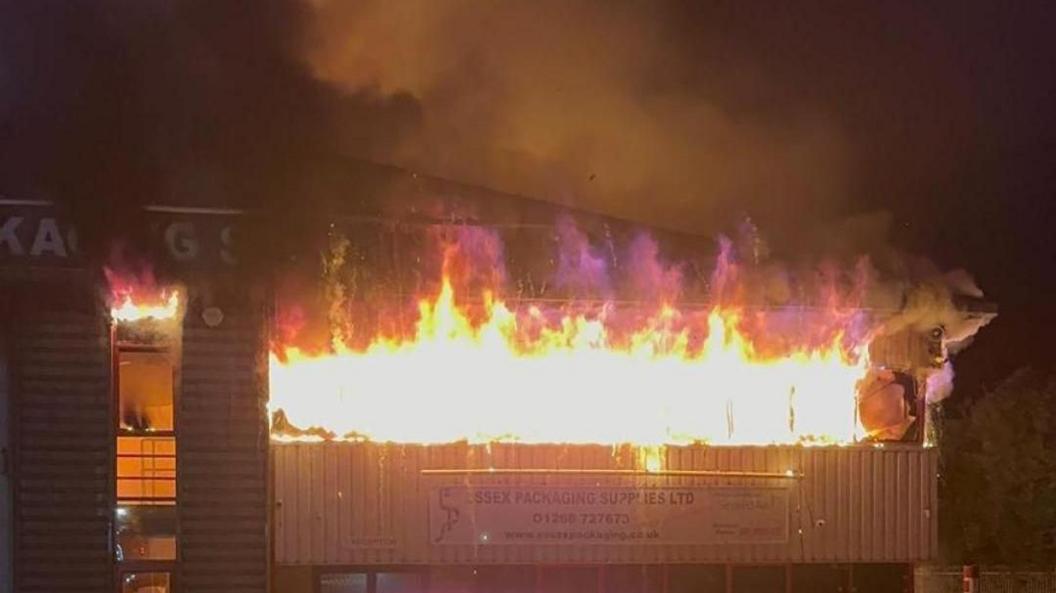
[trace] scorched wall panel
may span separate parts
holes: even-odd
[[[628,467],[627,457],[609,447],[494,444],[486,447],[463,445],[429,446],[362,443],[273,443],[275,559],[278,564],[299,565],[552,563],[557,564],[720,562],[745,563],[790,562],[907,562],[930,559],[936,552],[936,451],[918,447],[670,447],[663,455],[666,470],[800,474],[801,478],[569,474],[422,474],[423,469],[618,469]],[[773,492],[785,517],[766,516],[762,511],[744,511],[736,528],[749,535],[700,535],[691,523],[668,539],[579,544],[512,540],[487,526],[511,526],[502,513],[484,516],[484,507],[448,507],[433,500],[442,493],[558,491],[591,491],[687,492],[701,499],[731,500],[732,495],[751,507]],[[435,515],[449,512],[477,539],[471,543],[455,530],[444,531],[445,521]],[[713,530],[723,528],[721,521],[701,527]]]

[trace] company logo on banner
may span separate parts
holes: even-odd
[[[429,504],[430,538],[434,544],[727,544],[771,544],[788,542],[789,525],[789,493],[786,487],[574,487],[527,487],[497,485],[440,487],[431,491]]]

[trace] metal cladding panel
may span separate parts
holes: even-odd
[[[218,327],[208,328],[189,313],[183,330],[177,424],[178,435],[179,575],[181,589],[194,592],[263,593],[267,584],[267,493],[266,480],[267,432],[263,398],[261,325],[248,314],[241,318],[229,313]]]
[[[19,319],[12,356],[14,364],[14,456],[15,590],[19,592],[46,592],[105,591],[112,587],[112,556],[110,552],[113,424],[112,420],[108,328],[99,316],[69,312],[37,312],[34,308]]]
[[[782,473],[790,470],[803,474],[801,479],[667,475],[474,474],[422,475],[422,469],[625,469],[633,467],[633,454],[628,447],[494,444],[486,446],[459,444],[436,446],[333,442],[329,443],[272,443],[274,492],[274,559],[284,565],[485,564],[535,563],[552,564],[659,563],[912,562],[935,557],[937,450],[917,447],[668,447],[664,453],[666,470]],[[788,538],[780,543],[662,543],[571,545],[528,543],[507,544],[433,545],[430,540],[428,496],[438,487],[475,488],[484,486],[555,487],[597,486],[674,487],[768,486],[776,481],[788,487]]]

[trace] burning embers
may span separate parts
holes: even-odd
[[[717,444],[850,443],[868,436],[857,415],[857,387],[869,371],[867,347],[871,334],[852,292],[835,292],[824,307],[753,308],[743,301],[734,263],[727,248],[710,280],[709,305],[678,305],[670,288],[653,292],[656,298],[633,303],[566,298],[558,300],[503,300],[502,244],[489,238],[459,236],[445,246],[439,285],[419,299],[408,323],[400,323],[404,311],[375,310],[331,325],[332,345],[323,352],[302,349],[290,333],[273,346],[270,365],[270,404],[277,438],[362,438],[381,441],[439,443],[466,440],[477,442],[682,444],[702,441]],[[669,286],[680,270],[655,260],[656,249],[637,249],[655,261],[630,266],[638,283],[650,268]],[[346,313],[353,309],[343,291],[337,308]],[[374,332],[362,340],[363,324],[371,317]],[[579,257],[597,277],[595,259]]]

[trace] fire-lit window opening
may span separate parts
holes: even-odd
[[[164,572],[137,572],[133,573],[127,573],[123,575],[120,589],[121,593],[167,593],[171,590],[171,577],[170,573]]]
[[[174,406],[174,365],[168,349],[153,346],[120,344],[115,351],[115,380],[117,395],[116,484],[115,541],[117,561],[125,563],[150,562],[170,562],[176,559],[176,536],[177,468]],[[122,577],[122,591],[158,593],[169,591],[167,573],[128,573]]]

